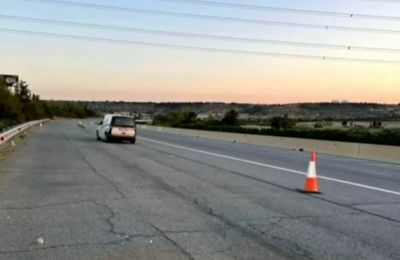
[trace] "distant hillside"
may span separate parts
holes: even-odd
[[[242,118],[270,118],[276,116],[282,116],[286,114],[290,117],[302,120],[340,120],[344,119],[357,120],[400,120],[400,105],[389,105],[369,103],[305,103],[277,105],[259,105],[249,104],[205,102],[205,103],[198,102],[192,103],[172,103],[136,102],[120,102],[106,101],[102,102],[88,101],[73,101],[95,112],[101,113],[120,112],[122,111],[143,114],[162,114],[170,112],[180,112],[189,110],[197,113],[218,115],[223,113],[230,109],[235,109],[240,113]]]

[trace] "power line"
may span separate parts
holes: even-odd
[[[260,56],[285,57],[304,58],[318,60],[326,60],[354,62],[359,62],[395,64],[400,64],[400,60],[385,60],[381,59],[359,58],[332,56],[323,56],[300,54],[277,52],[250,51],[246,50],[228,49],[219,48],[203,47],[184,45],[162,43],[158,43],[142,41],[125,40],[117,39],[112,39],[77,35],[53,33],[25,30],[21,30],[5,28],[0,28],[0,32],[13,33],[25,34],[57,38],[90,41],[133,45],[137,45],[149,47],[167,48],[170,49],[193,50],[217,53],[223,53],[240,54]]]
[[[157,0],[159,1],[170,2],[187,3],[191,4],[211,6],[222,7],[235,8],[252,10],[271,11],[275,11],[284,13],[299,14],[309,15],[324,16],[329,16],[349,18],[370,19],[378,20],[395,21],[400,21],[400,16],[389,16],[370,14],[357,13],[353,13],[326,11],[305,9],[285,8],[281,7],[277,7],[258,5],[254,5],[234,3],[226,2],[220,2],[205,0]],[[366,1],[372,1],[368,0]]]
[[[116,31],[135,32],[155,35],[168,36],[203,39],[245,42],[268,44],[283,45],[303,47],[312,47],[334,49],[369,51],[380,52],[400,52],[400,49],[390,48],[385,48],[361,46],[340,45],[315,43],[295,41],[287,41],[266,39],[228,36],[193,33],[171,31],[155,30],[131,27],[114,26],[108,25],[88,23],[60,20],[29,17],[21,16],[15,16],[0,14],[0,19],[28,22],[40,23],[45,24],[69,26],[81,28],[99,29],[103,30]]]
[[[379,2],[383,3],[381,2],[386,3],[400,3],[400,0],[359,0],[357,1],[370,2]]]
[[[201,19],[219,21],[227,21],[243,23],[268,25],[275,26],[291,27],[324,30],[334,30],[358,32],[383,33],[392,34],[399,34],[400,30],[390,29],[384,29],[364,27],[355,27],[343,26],[329,25],[313,24],[293,22],[287,22],[268,20],[244,18],[198,14],[168,11],[154,10],[135,8],[113,6],[109,5],[103,5],[88,3],[80,3],[71,1],[59,0],[19,0],[21,1],[38,2],[81,7],[88,8],[129,12],[149,14],[154,15],[162,15],[166,16]]]

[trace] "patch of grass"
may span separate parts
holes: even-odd
[[[3,161],[12,149],[11,149],[12,147],[10,143],[9,142],[2,144],[0,147],[0,162]]]
[[[18,147],[26,144],[26,139],[30,136],[31,132],[30,134],[31,129],[29,129],[15,136],[10,140],[9,140],[1,145],[0,148],[0,162],[2,161],[12,152]],[[15,144],[15,146],[11,146],[12,140]]]

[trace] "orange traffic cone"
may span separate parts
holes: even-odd
[[[306,177],[305,183],[304,190],[300,190],[300,189],[297,191],[304,193],[309,193],[320,194],[317,176],[316,166],[317,156],[315,152],[313,152],[310,160]]]

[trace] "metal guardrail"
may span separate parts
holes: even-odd
[[[134,121],[138,124],[152,124],[153,122],[153,120],[151,119],[137,119]]]
[[[1,128],[0,131],[0,135],[1,135],[7,131],[14,128],[18,127],[26,123],[17,123],[19,124],[12,125],[5,127]]]
[[[44,119],[42,120],[38,120],[32,121],[15,126],[10,129],[0,133],[0,146],[18,134],[21,133],[26,130],[33,126],[38,125],[47,121],[48,121],[48,119]]]

